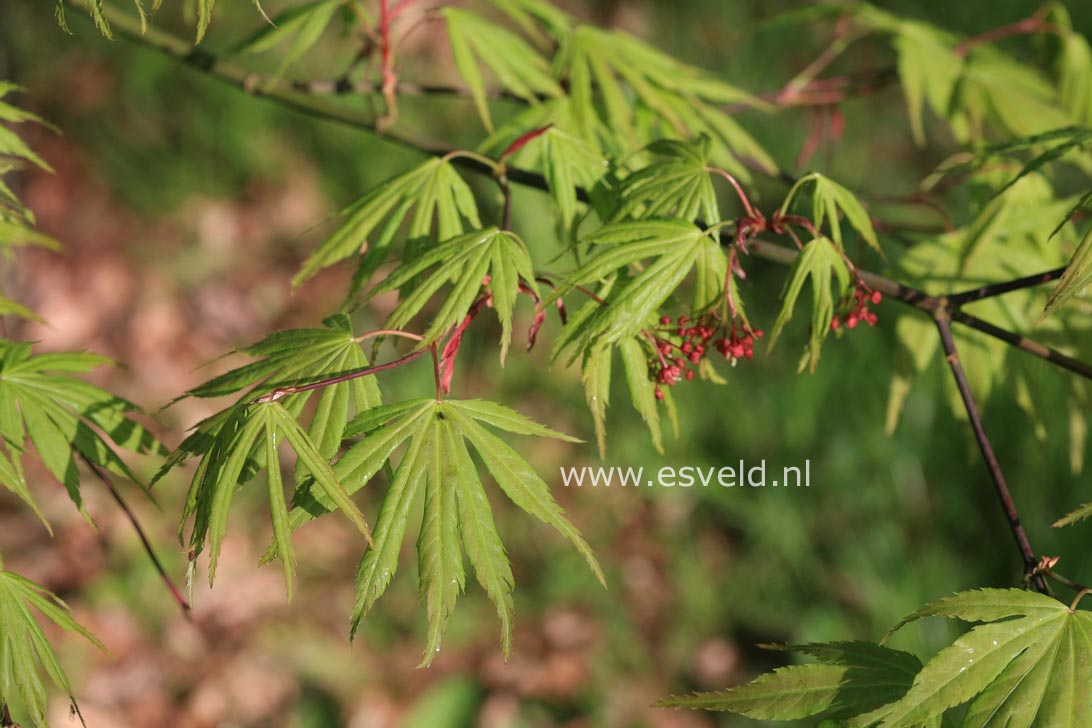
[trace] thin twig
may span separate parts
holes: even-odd
[[[1021,523],[1017,509],[1007,485],[1001,468],[985,430],[959,357],[958,351],[951,332],[949,314],[943,309],[936,312],[935,319],[944,352],[962,399],[970,423],[995,489],[1024,562],[1025,575],[1031,575],[1030,581],[1040,593],[1047,594],[1048,589],[1042,574],[1035,572],[1038,561]]]
[[[1043,32],[1062,36],[1064,30],[1056,24],[1045,21],[1037,14],[1022,20],[992,29],[966,39],[954,48],[954,53],[961,58],[966,57],[970,50],[980,45],[991,43],[1013,37]]]
[[[379,373],[405,365],[428,353],[429,348],[421,348],[399,359],[384,364],[366,367],[348,372],[334,377],[307,384],[284,387],[279,387],[268,393],[251,401],[250,404],[255,404],[273,402],[289,395],[331,386],[365,376]]]
[[[81,453],[81,459],[106,487],[135,530],[149,559],[162,580],[181,609],[184,617],[190,620],[192,616],[191,606],[180,590],[175,584],[160,561],[154,550],[151,542],[135,514],[130,508],[110,478],[94,463]]]

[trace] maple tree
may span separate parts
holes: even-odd
[[[291,285],[303,286],[329,266],[354,267],[342,306],[316,327],[275,332],[238,352],[252,360],[181,395],[200,398],[236,397],[170,452],[131,417],[138,407],[77,377],[109,361],[90,354],[34,354],[29,343],[0,339],[0,478],[44,523],[21,464],[33,450],[79,508],[81,471],[140,482],[117,450],[159,456],[163,464],[149,486],[174,469],[196,460],[178,534],[189,553],[191,585],[205,551],[210,585],[224,544],[233,499],[242,488],[266,488],[273,539],[263,561],[280,561],[289,600],[298,559],[294,531],[335,511],[358,531],[360,553],[351,631],[375,608],[395,575],[415,502],[424,501],[416,546],[427,633],[422,665],[432,661],[467,578],[464,556],[498,613],[504,655],[511,645],[514,577],[485,489],[491,481],[525,514],[560,533],[605,584],[594,550],[566,517],[547,484],[509,441],[524,437],[574,440],[497,402],[456,398],[463,334],[490,308],[499,323],[498,357],[509,358],[517,308],[533,315],[527,346],[549,330],[554,362],[579,368],[601,455],[605,453],[612,376],[617,352],[630,400],[660,450],[665,420],[677,422],[673,387],[710,386],[764,345],[770,351],[802,307],[811,310],[799,369],[815,371],[829,339],[883,320],[875,308],[890,300],[926,315],[896,319],[898,337],[912,354],[896,364],[886,423],[893,427],[915,376],[941,351],[953,373],[950,404],[967,419],[1018,548],[1024,583],[945,596],[903,620],[948,617],[979,624],[928,660],[869,641],[779,646],[815,659],[721,692],[665,699],[662,706],[728,711],[770,720],[815,719],[849,726],[1083,726],[1092,721],[1092,626],[1081,600],[1091,591],[1055,572],[1056,561],[1033,550],[976,404],[993,388],[1003,389],[1034,417],[1027,370],[1014,362],[1002,378],[988,362],[1032,355],[1060,367],[1071,396],[1073,448],[1083,450],[1091,368],[1084,288],[1092,278],[1092,231],[1085,218],[1092,191],[1064,195],[1049,172],[1063,166],[1087,183],[1092,164],[1092,52],[1060,4],[1050,2],[1021,24],[965,38],[864,3],[815,5],[802,20],[835,19],[835,40],[826,54],[771,96],[755,94],[669,56],[630,34],[584,24],[543,0],[486,0],[475,9],[440,9],[461,87],[428,86],[401,79],[390,34],[409,2],[337,0],[299,2],[269,17],[256,1],[258,30],[234,45],[234,58],[219,58],[153,24],[161,3],[56,0],[57,18],[87,12],[104,37],[122,34],[250,93],[387,137],[422,152],[425,161],[362,194],[342,211],[337,228],[305,259]],[[809,100],[831,112],[860,83],[897,83],[902,86],[913,139],[939,125],[963,148],[923,182],[923,194],[963,203],[959,224],[918,236],[876,224],[863,195],[816,171],[796,176],[782,169],[733,113],[742,107],[765,115]],[[31,607],[48,619],[97,643],[56,597],[0,565],[0,704],[21,707],[37,724],[46,722],[43,674],[76,701]],[[357,63],[335,87],[375,98],[374,115],[322,97],[305,81],[286,81],[293,66],[322,41],[327,28],[360,23],[380,50],[371,63]],[[417,134],[398,111],[400,96],[458,93],[477,111],[484,134],[473,148],[450,148]],[[514,185],[548,192],[569,272],[549,276],[511,220]],[[13,130],[44,121],[8,102],[18,87],[4,81],[0,93],[0,173],[46,164]],[[0,184],[0,245],[57,247],[8,185]],[[778,294],[743,286],[750,268],[764,261],[787,265],[779,313],[766,331],[748,316],[747,298]],[[891,73],[822,78],[832,58],[867,37],[895,56]],[[385,403],[380,379],[431,362],[435,390],[426,396]],[[1054,45],[1040,66],[1005,51],[996,42],[1018,34],[1046,36]],[[368,305],[379,294],[397,294],[397,304],[374,329],[359,329]],[[783,185],[779,205],[765,213],[750,192],[760,177]],[[194,41],[201,43],[214,16],[215,0],[196,0]],[[352,496],[386,484],[378,514],[364,514]],[[238,59],[280,51],[268,74],[252,70]],[[27,307],[0,296],[0,315],[35,317]],[[1092,516],[1091,502],[1056,521],[1064,527]],[[501,117],[492,106],[498,96],[522,105],[519,112]],[[1044,307],[1032,289],[1057,280]],[[282,449],[296,457],[291,474],[282,469]],[[1052,583],[1074,591],[1066,600],[1055,595]]]

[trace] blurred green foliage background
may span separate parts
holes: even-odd
[[[746,719],[647,708],[663,695],[732,685],[792,659],[757,644],[880,637],[898,618],[936,597],[971,587],[1018,585],[1021,566],[968,428],[946,405],[947,370],[939,359],[916,383],[896,432],[883,432],[897,317],[916,314],[885,302],[878,325],[828,344],[816,375],[795,374],[805,326],[795,326],[774,351],[729,370],[725,386],[697,382],[677,388],[681,430],[658,456],[621,390],[610,409],[607,466],[717,466],[765,458],[772,469],[811,460],[810,490],[563,488],[557,467],[599,464],[593,446],[543,445],[528,454],[600,556],[611,587],[604,592],[570,549],[497,499],[498,523],[516,571],[517,629],[512,662],[501,662],[492,608],[475,584],[455,613],[442,654],[428,671],[413,669],[424,637],[410,557],[350,649],[346,637],[358,543],[337,522],[300,534],[297,598],[285,606],[276,567],[255,567],[269,535],[260,494],[243,500],[252,517],[235,519],[216,590],[197,588],[194,623],[179,618],[127,526],[104,494],[88,493],[101,533],[90,532],[58,491],[50,504],[61,528],[52,542],[9,497],[0,498],[0,544],[9,566],[57,590],[115,654],[107,660],[67,637],[59,644],[90,726],[469,726],[743,726]],[[0,75],[27,86],[26,104],[63,132],[36,131],[32,140],[59,173],[25,178],[23,190],[45,229],[69,246],[66,255],[26,255],[7,274],[52,324],[16,331],[48,348],[89,348],[117,357],[127,368],[102,374],[113,389],[153,411],[209,373],[193,368],[276,327],[314,324],[335,307],[346,274],[329,274],[290,296],[288,280],[335,210],[418,157],[378,138],[247,97],[128,41],[106,42],[73,12],[66,37],[42,0],[7,0],[0,5]],[[564,3],[574,14],[632,31],[752,92],[778,89],[829,43],[831,24],[775,20],[805,2],[576,2]],[[1042,438],[1012,400],[998,392],[982,408],[1031,538],[1040,553],[1065,555],[1058,568],[1078,581],[1092,582],[1087,526],[1055,531],[1048,524],[1087,498],[1088,475],[1071,472],[1059,370],[1042,367]],[[923,149],[911,142],[901,93],[896,87],[843,104],[847,132],[810,162],[852,189],[904,196],[953,149],[938,132]],[[545,346],[498,367],[489,326],[480,326],[461,356],[457,393],[501,400],[556,428],[594,440],[576,371],[547,370]],[[882,4],[960,33],[977,33],[1029,15],[1033,2],[929,1]],[[128,495],[178,579],[185,565],[173,535],[186,484],[177,476],[157,486],[157,509],[130,487]],[[470,103],[405,101],[402,113],[433,136],[471,144],[481,131]],[[741,119],[789,171],[810,126],[809,111],[791,109],[771,118]],[[557,249],[553,213],[544,194],[520,190],[515,197],[515,225],[544,261]],[[404,50],[403,78],[443,82],[453,75],[428,23]],[[754,261],[748,283],[752,320],[772,322],[785,270]],[[221,52],[261,22],[248,2],[223,2],[207,43]],[[894,644],[925,657],[952,638],[957,626],[933,620],[902,631]],[[333,38],[291,73],[322,78],[346,63],[346,45]],[[157,416],[168,445],[209,408],[186,402]],[[429,372],[422,368],[389,376],[381,383],[390,400],[430,389]],[[867,46],[836,62],[832,74],[891,63],[890,52]],[[785,190],[772,182],[760,184],[760,203],[771,208]],[[167,7],[159,23],[190,35],[176,8]],[[1073,4],[1076,26],[1092,30],[1092,16]],[[365,503],[374,512],[378,491],[365,489]]]

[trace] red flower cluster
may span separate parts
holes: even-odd
[[[840,306],[843,316],[835,315],[831,320],[831,330],[838,330],[843,322],[848,329],[855,329],[859,323],[863,322],[873,327],[877,322],[877,316],[869,309],[869,305],[879,304],[882,300],[882,296],[880,292],[869,289],[862,281],[858,280],[856,284],[852,295],[845,298]]]
[[[744,324],[738,331],[733,323],[732,329],[729,336],[718,339],[714,344],[718,351],[722,353],[726,359],[732,361],[733,367],[740,358],[752,359],[754,351],[754,342],[756,338],[761,338],[765,333],[760,329],[753,329]]]
[[[692,322],[685,316],[680,316],[677,321],[665,316],[660,319],[659,335],[653,335],[658,361],[654,363],[657,386],[654,393],[659,400],[665,396],[660,386],[672,386],[683,380],[690,381],[695,377],[695,370],[690,366],[699,364],[705,356],[710,345],[734,363],[740,358],[753,358],[754,338],[760,338],[764,332],[742,324],[739,329],[734,321],[729,335],[713,340],[720,326],[711,315]]]

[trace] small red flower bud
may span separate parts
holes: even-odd
[[[654,391],[657,400],[664,400],[664,394],[658,385]]]
[[[846,320],[846,324],[848,328],[853,329],[858,325],[859,319],[856,314],[850,314]]]
[[[873,291],[871,298],[871,302],[874,304],[879,304],[882,300],[883,297],[879,291]]]
[[[692,370],[688,370],[685,375],[686,380],[689,381],[693,380],[694,376],[694,371]]]
[[[672,320],[670,317],[664,316],[660,318],[660,323],[664,325],[670,324]]]
[[[840,326],[840,320],[838,316],[834,316],[831,321],[830,328],[833,330],[838,330]]]
[[[688,354],[692,351],[693,345],[689,342],[684,342],[681,347],[681,351]]]
[[[686,324],[688,320],[688,317],[684,316],[679,316],[678,321],[679,325],[681,326]]]

